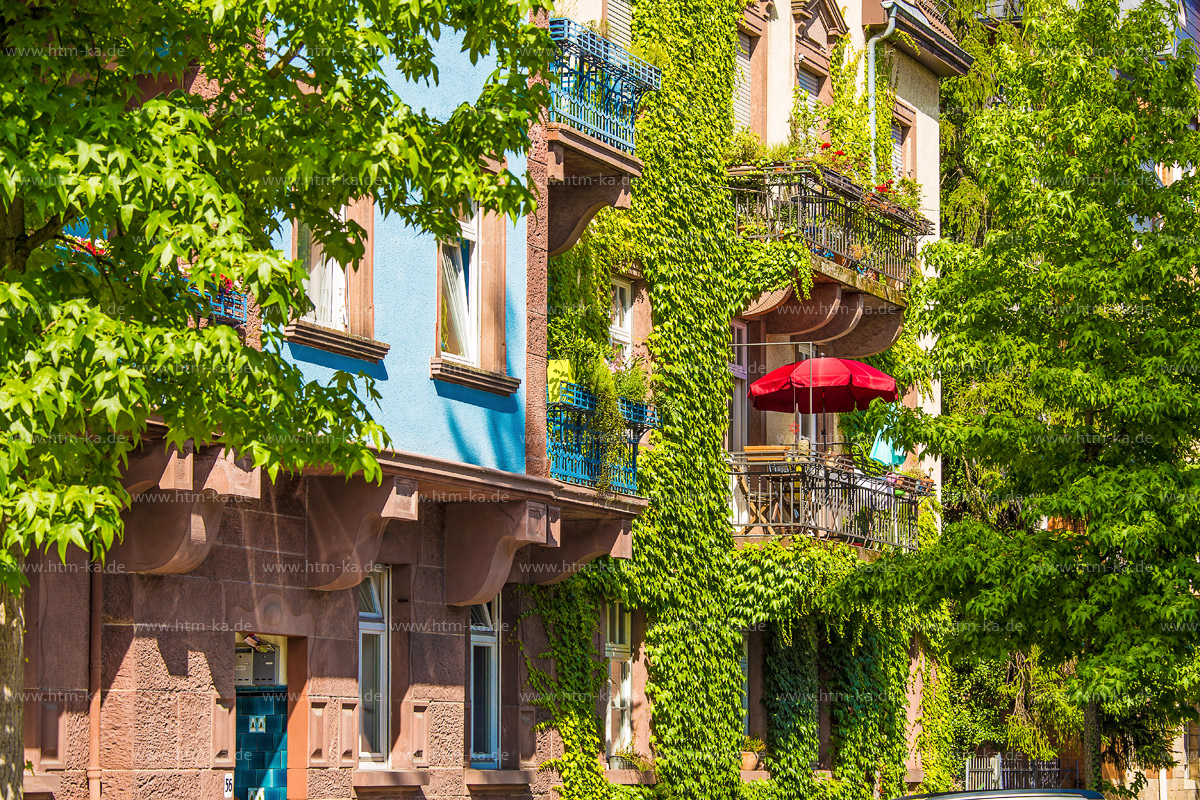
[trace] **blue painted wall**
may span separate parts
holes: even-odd
[[[518,473],[525,472],[526,221],[508,222],[505,313],[508,374],[523,381],[515,395],[503,396],[429,379],[429,362],[436,354],[436,315],[437,245],[436,238],[376,212],[374,227],[375,338],[391,346],[383,363],[373,364],[298,345],[285,345],[285,354],[308,378],[326,382],[337,368],[353,373],[363,371],[375,378],[382,400],[372,414],[389,431],[393,448]],[[483,61],[473,66],[460,49],[461,40],[446,35],[435,45],[441,85],[409,84],[394,70],[389,76],[390,83],[409,104],[445,119],[460,103],[475,100],[494,64]],[[509,170],[520,176],[526,169],[525,153],[509,153]],[[291,241],[291,228],[286,224],[275,246]]]

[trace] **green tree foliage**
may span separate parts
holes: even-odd
[[[1075,6],[1055,1],[1027,12],[1026,48],[996,45],[994,101],[964,123],[964,160],[986,196],[990,218],[981,244],[945,242],[928,248],[927,258],[940,275],[910,307],[915,323],[937,342],[918,370],[954,380],[1007,376],[984,386],[973,398],[966,391],[937,419],[914,411],[894,420],[909,443],[923,442],[934,454],[967,461],[990,474],[997,492],[1015,499],[1016,515],[1002,524],[985,514],[948,524],[939,542],[888,572],[893,588],[933,604],[952,598],[961,623],[960,641],[979,657],[1001,659],[1039,647],[1042,666],[1063,672],[1066,696],[1094,719],[1087,747],[1099,753],[1098,732],[1108,731],[1106,757],[1118,764],[1158,764],[1164,727],[1181,719],[1196,696],[1193,633],[1200,605],[1191,587],[1200,576],[1200,476],[1193,461],[1199,425],[1200,337],[1193,322],[1200,310],[1195,273],[1200,247],[1196,222],[1197,178],[1187,172],[1199,161],[1200,135],[1189,126],[1200,106],[1192,75],[1197,58],[1189,43],[1174,47],[1174,7],[1154,1],[1122,14],[1116,0],[1087,0]],[[1162,186],[1154,165],[1183,169],[1183,178]]]
[[[378,210],[433,231],[456,231],[455,210],[467,199],[512,214],[529,208],[533,197],[514,174],[487,172],[483,158],[525,148],[527,126],[545,102],[545,89],[528,81],[545,63],[548,37],[529,23],[531,13],[548,7],[539,0],[423,3],[143,1],[45,3],[6,3],[0,15],[0,104],[5,109],[0,154],[0,516],[6,606],[18,608],[19,559],[33,548],[83,548],[98,557],[122,532],[120,512],[130,499],[120,485],[121,466],[141,443],[153,416],[165,426],[166,440],[222,443],[274,475],[316,463],[375,479],[380,471],[368,447],[385,441],[366,409],[375,390],[339,372],[327,386],[309,382],[281,357],[279,329],[311,307],[302,288],[303,268],[270,246],[282,219],[302,219],[329,255],[348,264],[363,254],[362,227],[340,221],[339,209],[353,198],[370,194]],[[488,58],[495,64],[475,101],[458,106],[444,120],[408,105],[387,82],[388,72],[413,82],[438,80],[435,49],[454,41],[475,62]],[[263,319],[263,349],[253,349],[227,326],[196,324],[210,309],[203,296],[226,286],[249,295]],[[5,714],[3,787],[20,786],[20,725],[13,731]],[[7,701],[19,696],[19,665],[7,651],[2,669]],[[94,253],[70,248],[64,234],[85,231],[108,242]]]

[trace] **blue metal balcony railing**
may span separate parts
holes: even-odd
[[[212,314],[211,318],[217,322],[236,325],[244,324],[247,320],[247,296],[235,291],[222,289],[216,293],[208,292],[206,296],[210,302]],[[193,287],[189,290],[199,297],[199,290]]]
[[[559,47],[552,69],[558,77],[558,84],[551,86],[550,121],[566,123],[589,135],[630,154],[635,154],[634,129],[638,106],[645,93],[660,88],[662,75],[658,69],[596,33],[570,19],[556,18],[550,20],[550,35]]]
[[[613,491],[625,494],[637,494],[637,459],[640,439],[646,430],[658,427],[658,418],[654,406],[620,399],[620,409],[627,426],[622,440],[614,445],[607,444],[591,424],[596,410],[596,396],[580,385],[568,382],[561,385],[558,401],[548,405],[548,434],[547,447],[552,477],[563,482],[596,487],[601,483],[607,465],[610,470],[610,484]],[[609,448],[615,447],[617,451],[610,456]]]

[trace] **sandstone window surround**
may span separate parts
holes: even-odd
[[[897,100],[894,107],[892,125],[892,165],[896,178],[915,175],[915,138],[914,133],[916,122],[916,110],[902,101]]]
[[[370,197],[356,198],[341,210],[342,220],[356,222],[366,231],[363,257],[357,264],[346,266],[326,257],[319,241],[315,240],[307,227],[298,222],[292,225],[291,257],[302,261],[310,274],[305,288],[315,308],[285,328],[285,335],[290,342],[365,361],[380,362],[386,355],[390,346],[374,339],[373,270],[373,236],[374,204]]]
[[[460,234],[455,240],[438,240],[436,256],[436,296],[437,320],[434,356],[431,360],[431,379],[459,384],[501,395],[513,394],[519,386],[521,380],[507,374],[507,358],[505,328],[506,282],[506,225],[504,216],[482,210],[474,204],[460,216]]]

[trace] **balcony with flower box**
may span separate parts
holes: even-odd
[[[574,382],[563,382],[558,385],[557,398],[551,397],[547,409],[548,432],[547,443],[551,477],[564,482],[627,495],[638,495],[638,451],[642,435],[659,425],[656,409],[653,405],[617,398],[625,431],[612,442],[597,426],[598,398],[593,392]]]
[[[550,101],[545,128],[549,190],[549,255],[558,255],[569,249],[598,210],[606,206],[630,207],[632,181],[641,175],[642,163],[636,156],[635,123],[642,98],[661,85],[661,73],[657,68],[584,25],[567,18],[554,18],[549,21],[549,32],[556,46],[551,72]]]
[[[813,287],[809,298],[798,298],[788,286],[754,299],[740,316],[748,320],[762,320],[764,334],[803,335],[804,340],[824,345],[822,349],[828,355],[858,357],[880,353],[896,341],[902,327],[907,289],[914,273],[921,238],[932,232],[932,223],[897,202],[898,195],[888,183],[867,190],[845,174],[813,159],[731,167],[728,174],[738,236],[761,241],[799,240],[812,254]]]

